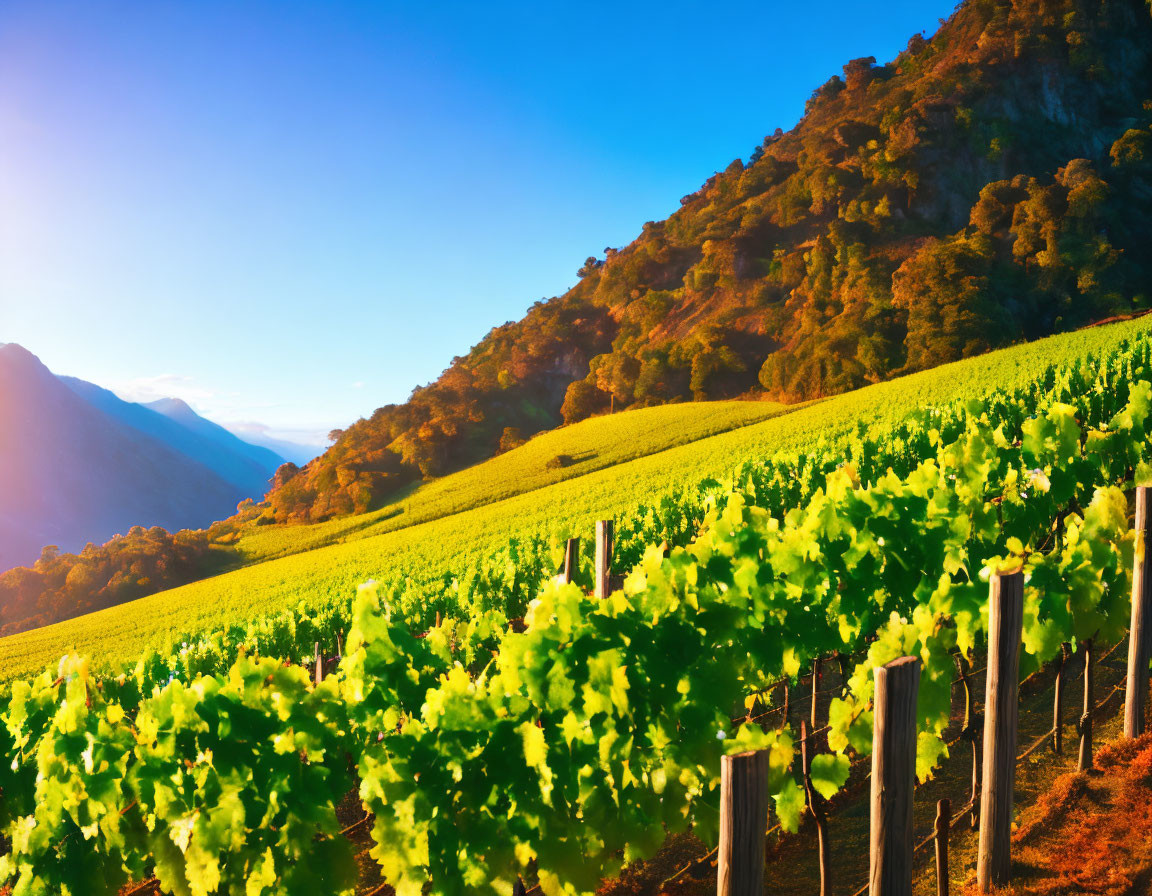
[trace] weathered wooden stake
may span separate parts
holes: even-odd
[[[919,659],[905,655],[875,670],[874,727],[871,787],[870,854],[869,896],[911,896],[913,855],[913,797],[916,761],[916,704],[921,671]]]
[[[769,755],[766,749],[721,757],[720,833],[717,857],[717,896],[762,896],[763,892],[769,793],[768,787]]]
[[[1078,770],[1085,771],[1093,768],[1093,725],[1092,712],[1094,704],[1094,694],[1093,639],[1086,639],[1083,644],[1084,667],[1083,672],[1084,681],[1082,715],[1079,722],[1078,729],[1080,736],[1078,763]]]
[[[815,740],[814,729],[809,729],[803,720],[801,723],[801,743],[805,793],[808,808],[814,819],[817,829],[820,878],[820,896],[830,896],[831,889],[830,874],[830,844],[827,828],[827,815],[822,797],[815,791],[811,781],[811,766],[815,753]]]
[[[611,562],[613,543],[613,520],[601,520],[596,522],[595,569],[594,596],[601,598],[607,597],[610,592],[609,579],[611,572]]]
[[[323,663],[319,640],[315,644],[315,682],[318,686],[323,681]]]
[[[1148,506],[1151,489],[1147,487],[1137,487],[1136,494],[1135,530],[1136,535],[1126,692],[1123,735],[1128,738],[1135,738],[1144,733],[1146,725],[1146,712],[1149,688],[1149,662],[1152,657],[1152,572],[1146,552],[1152,540],[1152,518]]]
[[[342,641],[341,636],[338,631],[336,634],[336,641],[337,649],[336,656],[338,660],[342,660]]]
[[[818,713],[817,709],[818,699],[819,681],[821,676],[822,662],[821,658],[818,657],[813,660],[812,670],[811,691],[810,722],[809,720],[810,729],[814,732],[818,729]]]
[[[564,584],[571,584],[575,577],[578,567],[578,558],[579,538],[569,538],[566,543],[563,572],[562,576]]]
[[[1023,572],[992,576],[990,586],[989,638],[983,745],[983,778],[977,871],[977,884],[980,892],[987,893],[996,887],[1006,885],[1011,878],[1011,839],[1018,722],[1019,656],[1022,634]]]
[[[790,721],[790,700],[791,682],[789,678],[785,677],[782,683],[783,693],[783,701],[782,712],[781,729],[788,726]]]
[[[934,827],[937,880],[937,896],[949,896],[948,842],[951,820],[951,807],[949,799],[943,798],[938,801],[938,809]]]
[[[1057,674],[1055,682],[1053,706],[1053,739],[1052,743],[1054,753],[1058,755],[1062,754],[1062,721],[1064,697],[1063,688],[1065,682],[1068,660],[1070,656],[1070,645],[1066,642],[1061,645],[1061,654],[1057,661]]]

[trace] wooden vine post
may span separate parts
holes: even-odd
[[[875,669],[874,726],[870,808],[870,859],[869,896],[911,896],[913,855],[913,800],[916,760],[916,705],[921,671],[918,657],[904,656]]]
[[[1094,705],[1094,671],[1093,660],[1094,648],[1093,639],[1089,638],[1084,641],[1083,646],[1084,667],[1083,672],[1084,681],[1082,714],[1078,726],[1080,737],[1078,763],[1078,771],[1085,771],[1093,768],[1093,727],[1092,712]]]
[[[1148,567],[1147,548],[1152,538],[1152,518],[1149,513],[1149,496],[1152,491],[1149,487],[1137,487],[1136,493],[1135,533],[1136,537],[1133,575],[1132,598],[1123,736],[1134,739],[1144,733],[1146,726],[1146,713],[1149,689],[1149,662],[1152,657],[1152,576]]]
[[[986,893],[1009,882],[1011,875],[1011,838],[1018,724],[1019,657],[1022,633],[1023,572],[992,575],[990,587],[989,637],[983,745],[983,776],[977,871],[977,885],[980,892]]]
[[[951,820],[951,805],[949,799],[943,798],[938,801],[937,814],[934,825],[937,878],[937,896],[949,896],[948,844]]]
[[[323,662],[319,640],[315,644],[314,652],[315,660],[315,684],[318,685],[323,681]]]
[[[765,749],[721,757],[720,823],[719,844],[717,855],[717,896],[763,896],[769,794],[768,789],[769,753]]]
[[[606,598],[610,592],[609,579],[611,572],[611,562],[613,543],[613,520],[601,520],[596,522],[595,567],[594,596],[598,598]]]
[[[564,584],[571,584],[576,576],[578,565],[578,558],[579,538],[568,538],[566,544],[562,579]]]
[[[1053,712],[1053,730],[1052,739],[1053,752],[1058,755],[1062,754],[1062,723],[1064,698],[1063,689],[1065,681],[1068,661],[1070,657],[1070,646],[1068,642],[1064,642],[1061,646],[1061,654],[1057,661],[1057,672],[1054,689]]]
[[[819,682],[821,677],[822,663],[822,659],[818,657],[813,660],[811,682],[811,694],[810,719],[809,724],[810,728],[814,733],[818,728],[818,704]]]
[[[815,791],[811,781],[811,767],[815,752],[815,729],[810,729],[805,722],[801,720],[801,743],[804,784],[807,806],[813,817],[817,828],[820,878],[820,896],[831,896],[830,867],[830,844],[827,827],[827,815],[822,796]]]

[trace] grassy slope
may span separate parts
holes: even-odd
[[[400,500],[371,513],[313,525],[257,528],[244,535],[237,544],[248,563],[284,556],[328,545],[380,535],[475,508],[761,421],[796,409],[775,402],[718,401],[662,406],[628,411],[612,416],[597,417],[537,435],[518,448],[451,475],[422,483]],[[569,466],[547,469],[548,461],[565,454],[573,460]]]
[[[268,561],[82,617],[0,640],[0,680],[30,673],[71,649],[100,658],[128,658],[148,645],[159,645],[175,634],[207,628],[292,605],[302,599],[318,603],[351,596],[359,582],[403,572],[425,581],[462,564],[519,533],[587,534],[596,518],[621,517],[677,484],[691,484],[709,476],[725,477],[741,461],[779,451],[802,451],[819,439],[835,441],[849,436],[857,427],[897,420],[915,408],[945,402],[1032,379],[1047,364],[1084,356],[1151,327],[1152,319],[1142,319],[1058,336],[967,360],[799,408],[764,421],[654,453],[549,486],[380,535],[359,538]],[[691,404],[659,408],[661,426],[677,425],[678,414],[692,415]],[[600,421],[608,436],[631,418],[620,415]],[[485,477],[490,464],[513,464],[512,453],[475,468],[474,476]],[[635,431],[617,433],[618,445],[638,438]],[[518,472],[513,465],[502,474],[510,480]]]

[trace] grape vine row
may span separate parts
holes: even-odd
[[[871,751],[872,668],[902,654],[920,657],[918,773],[926,778],[944,754],[955,656],[971,657],[985,643],[987,575],[1023,566],[1026,576],[1023,676],[1059,654],[1062,641],[1118,638],[1126,625],[1133,549],[1126,489],[1151,480],[1152,343],[1142,338],[1098,360],[1050,370],[1028,387],[921,413],[880,435],[861,436],[848,447],[746,465],[727,484],[709,481],[645,509],[618,527],[616,566],[630,570],[622,588],[602,601],[552,579],[558,545],[526,539],[430,595],[396,582],[364,586],[353,605],[279,615],[193,639],[167,655],[153,652],[115,674],[93,675],[85,660],[71,656],[33,680],[14,682],[0,705],[0,881],[15,881],[14,894],[114,892],[126,882],[154,874],[165,891],[183,894],[300,892],[307,886],[347,892],[354,868],[333,807],[358,779],[360,800],[373,817],[374,859],[399,894],[506,893],[530,868],[547,894],[590,893],[622,864],[652,854],[668,833],[691,828],[706,841],[716,836],[720,755],[753,748],[770,750],[770,788],[780,825],[795,830],[805,803],[793,730],[732,723],[733,710],[830,653],[859,656],[844,694],[830,703],[826,751],[812,759],[811,784],[827,798],[844,785],[852,758]],[[348,634],[337,672],[316,686],[303,667],[315,639],[331,647],[340,630]]]

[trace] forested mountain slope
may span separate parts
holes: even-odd
[[[734,160],[663,221],[648,223],[632,244],[585,262],[578,283],[562,296],[534,305],[521,321],[500,326],[402,405],[388,405],[343,431],[328,452],[302,469],[284,467],[270,499],[276,521],[307,521],[371,509],[413,479],[438,476],[498,452],[530,433],[611,409],[753,393],[788,400],[823,396],[1149,305],[1152,258],[1146,244],[1152,221],[1152,20],[1146,0],[966,0],[930,40],[917,35],[893,62],[854,59],[815,92],[795,129],[767,137],[747,161]]]

